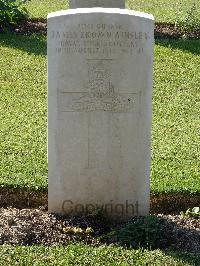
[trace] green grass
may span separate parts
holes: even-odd
[[[127,0],[126,3],[127,8],[153,14],[155,18],[155,21],[160,22],[168,22],[175,23],[179,17],[185,17],[187,13],[190,9],[191,8],[193,3],[195,3],[197,8],[197,11],[200,19],[200,3],[197,2],[199,1],[191,0],[175,0],[177,1],[171,0],[167,0],[169,1],[163,0]]]
[[[31,17],[35,17],[38,18],[43,17],[41,18],[46,18],[48,13],[54,12],[59,10],[68,9],[68,1],[66,0],[31,0],[31,1],[26,3],[25,6],[29,12]]]
[[[199,90],[200,78],[199,74],[200,56],[200,41],[159,41],[155,48],[154,79],[153,110],[152,158],[151,187],[153,192],[167,191],[184,192],[195,192],[200,190],[200,166],[199,162],[200,156],[200,146],[199,137],[200,129],[199,125],[200,109],[200,95]]]
[[[0,75],[0,82],[1,86],[0,95],[1,100],[0,111],[0,161],[0,171],[1,175],[0,179],[0,183],[6,185],[29,186],[40,187],[47,186],[47,178],[46,131],[47,110],[46,75],[46,38],[41,36],[18,36],[0,35],[0,53],[3,55],[0,60],[1,64]]]
[[[200,41],[172,40],[170,41],[159,41],[155,47],[154,80],[153,107],[152,154],[151,189],[152,193],[169,192],[184,192],[189,193],[200,192],[200,167],[199,163],[200,153],[199,134],[200,130],[199,123],[200,97],[199,90],[200,78],[199,74],[200,56]],[[0,95],[1,99],[0,112],[0,186],[30,187],[37,188],[47,187],[47,157],[46,146],[47,95],[46,72],[46,38],[42,36],[17,36],[4,34],[0,36],[0,51],[3,55],[0,59],[0,82],[1,86]]]
[[[193,0],[176,0],[178,1],[171,0],[165,1],[167,0],[126,0],[126,7],[130,9],[151,13],[155,16],[156,21],[163,22],[175,22],[180,17],[185,17],[187,12],[191,7],[194,2],[196,4],[198,13],[200,19],[200,2]],[[32,0],[26,4],[26,6],[30,13],[31,17],[41,17],[46,18],[48,13],[59,10],[68,8],[68,0]]]
[[[138,266],[161,266],[172,266],[170,265],[176,266],[197,265],[200,258],[198,255],[175,253],[170,253],[167,255],[163,252],[159,250],[152,251],[144,250],[129,250],[117,247],[109,247],[103,246],[99,247],[89,246],[82,244],[71,245],[64,247],[55,247],[33,246],[29,247],[4,245],[0,247],[0,265],[4,266],[5,265],[11,266],[16,265],[20,266],[24,265],[28,266],[30,265],[37,266],[52,265],[56,266],[79,265],[109,266],[114,266],[118,265],[123,266],[127,266],[131,265]]]

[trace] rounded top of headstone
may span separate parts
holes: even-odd
[[[114,8],[125,8],[125,0],[69,0],[69,4],[70,8],[86,8],[97,7]]]

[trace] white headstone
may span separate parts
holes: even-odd
[[[69,3],[70,8],[86,8],[95,7],[116,8],[125,8],[125,0],[70,0]]]
[[[94,211],[100,207],[108,216],[125,218],[136,215],[147,215],[149,211],[150,181],[150,144],[152,113],[152,68],[153,62],[154,24],[153,15],[122,9],[102,8],[85,8],[56,12],[48,15],[48,156],[49,178],[49,212],[75,215]]]

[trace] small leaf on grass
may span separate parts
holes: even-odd
[[[198,207],[194,207],[192,210],[192,212],[198,214],[200,212],[200,208]]]
[[[76,234],[79,233],[84,233],[84,230],[78,227],[66,227],[62,229],[64,230],[63,231],[66,233]]]
[[[94,231],[91,227],[87,227],[85,232],[86,234],[90,234],[94,232]]]

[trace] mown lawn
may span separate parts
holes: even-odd
[[[196,7],[195,12],[199,17],[200,19],[200,2],[195,0],[167,0],[169,1],[163,0],[126,0],[126,4],[127,8],[144,12],[153,14],[155,18],[155,21],[160,22],[169,22],[174,23],[180,18],[185,18],[194,3]]]
[[[151,193],[169,192],[173,191],[191,193],[200,191],[200,167],[199,163],[200,155],[199,131],[200,99],[199,89],[200,79],[199,71],[200,59],[200,41],[175,40],[157,41],[155,48],[154,77],[153,110],[152,149]],[[36,187],[47,187],[47,136],[46,132],[47,120],[47,95],[46,72],[46,37],[37,35],[27,36],[17,36],[5,34],[0,34],[0,53],[4,56],[0,56],[0,82],[1,86],[0,95],[1,99],[0,112],[0,186]]]
[[[47,147],[46,143],[47,110],[46,64],[46,38],[42,36],[28,36],[0,35],[0,52],[1,56],[0,80],[1,87],[0,94],[1,101],[0,108],[0,161],[1,159],[0,168],[0,183],[3,185],[44,187],[47,186]]]
[[[196,11],[200,19],[200,2],[196,0],[167,0],[169,1],[163,0],[126,0],[126,7],[130,9],[150,13],[155,16],[156,21],[161,22],[172,22],[172,23],[176,22],[178,18],[184,18],[187,16],[187,12],[191,9],[192,5],[195,3],[196,7]],[[31,17],[41,17],[46,18],[48,13],[63,9],[67,9],[69,5],[67,0],[32,0],[25,5],[30,13]]]
[[[199,121],[200,115],[200,90],[199,86],[200,82],[199,68],[200,62],[200,41],[163,41],[158,41],[155,47],[154,77],[153,108],[152,152],[151,185],[152,192],[170,191],[179,192],[191,192],[200,191],[200,166],[199,162],[200,158],[200,125]]]
[[[129,250],[118,247],[108,247],[104,246],[98,247],[81,244],[73,244],[63,247],[50,247],[52,248],[41,246],[14,246],[6,245],[0,246],[0,265],[6,265],[10,266],[14,265],[39,266],[51,265],[62,266],[72,265],[76,266],[80,265],[103,266],[103,265],[110,266],[127,266],[131,265],[138,266],[166,266],[175,266],[198,265],[200,258],[199,256],[195,256],[187,253],[176,253],[170,252],[167,254],[159,250],[150,251],[146,250]]]

